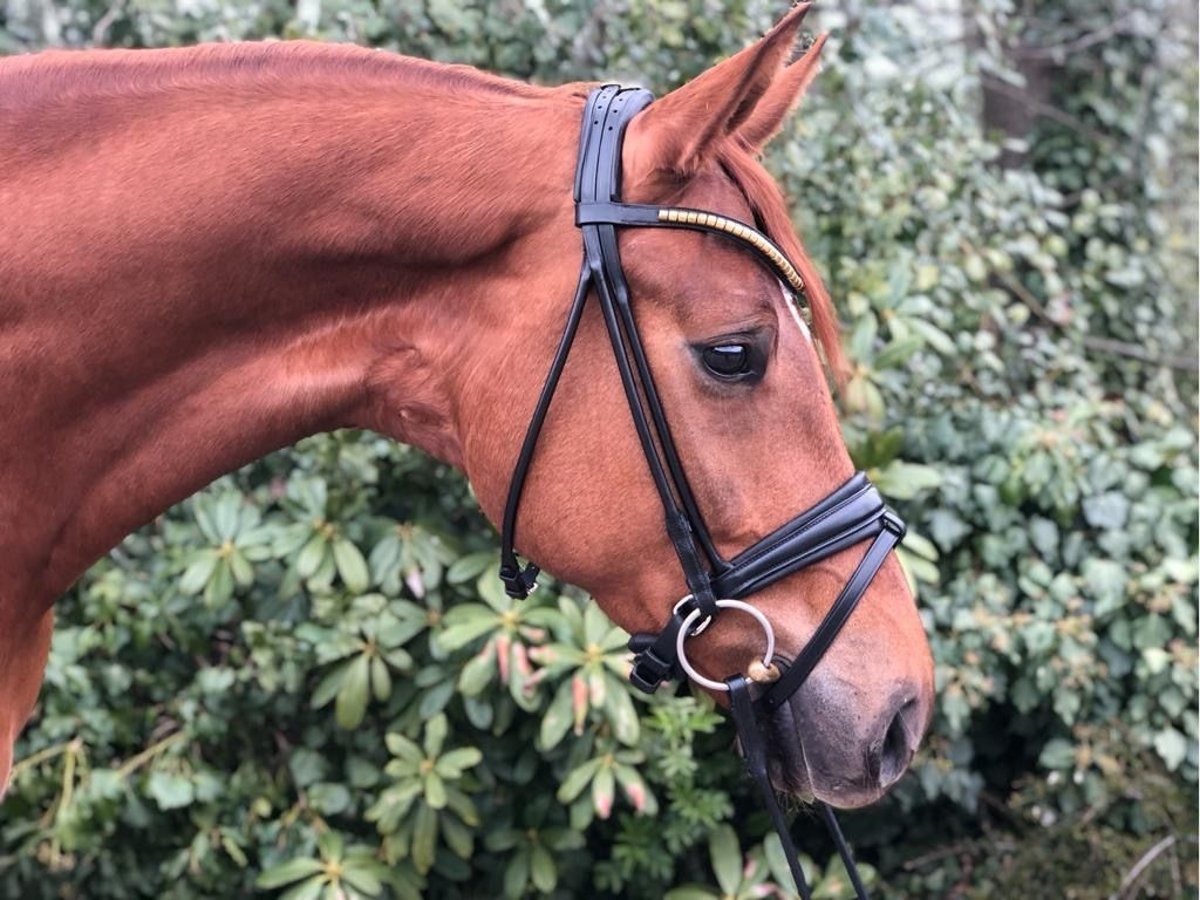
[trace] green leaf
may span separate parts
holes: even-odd
[[[458,681],[458,689],[465,697],[474,697],[480,694],[495,680],[497,669],[495,649],[494,643],[490,642],[480,651],[476,654],[464,665]]]
[[[421,749],[414,741],[399,733],[391,732],[385,736],[385,743],[389,751],[397,757],[414,764],[418,764],[423,760],[424,755]]]
[[[778,834],[771,833],[763,840],[763,848],[772,879],[790,896],[799,893]],[[813,883],[815,876],[815,868],[808,856],[800,855],[799,860],[801,870],[809,884]]]
[[[452,815],[441,815],[440,820],[441,834],[446,843],[455,854],[463,859],[469,859],[473,852],[473,834],[469,826],[461,820]]]
[[[347,867],[343,869],[342,880],[355,889],[370,896],[375,896],[382,892],[383,886],[381,879],[372,868],[364,867]]]
[[[327,673],[314,691],[310,701],[310,706],[314,709],[322,708],[334,699],[346,676],[346,672],[352,661],[339,664]]]
[[[370,579],[367,563],[359,549],[349,540],[341,538],[334,541],[332,546],[333,554],[338,573],[348,590],[357,593],[363,592],[369,587]]]
[[[413,863],[419,873],[424,874],[428,873],[434,861],[438,827],[438,813],[425,804],[420,804],[418,808],[413,831],[412,858]]]
[[[301,578],[307,579],[313,576],[321,566],[325,559],[328,548],[328,544],[324,536],[320,533],[314,533],[301,550],[296,561],[296,569]]]
[[[569,803],[579,796],[599,769],[603,762],[601,758],[595,758],[584,763],[572,770],[560,786],[556,794],[557,799],[563,803]]]
[[[709,849],[715,877],[723,893],[731,896],[736,893],[740,884],[743,865],[743,858],[740,844],[731,826],[722,824],[713,830],[709,838]]]
[[[323,815],[328,816],[338,815],[350,808],[352,801],[351,793],[345,785],[325,782],[312,785],[307,792],[308,803],[315,809]]]
[[[478,813],[471,799],[466,794],[454,787],[447,786],[447,801],[448,808],[455,812],[464,823],[471,826],[479,825],[479,818]]]
[[[571,680],[567,679],[560,684],[554,698],[543,716],[539,731],[539,744],[544,751],[551,750],[559,744],[569,731],[573,721]]]
[[[304,788],[321,780],[325,777],[328,770],[328,764],[325,757],[313,750],[303,747],[298,747],[291,754],[288,760],[288,768],[297,787]]]
[[[349,729],[355,728],[362,722],[369,699],[368,673],[369,657],[360,654],[348,664],[342,683],[338,692],[335,707],[335,719],[340,728]]]
[[[437,636],[437,644],[446,651],[454,651],[460,649],[485,634],[499,628],[499,622],[496,614],[487,607],[477,604],[452,608],[445,616],[443,629]]]
[[[208,549],[197,552],[179,580],[178,588],[181,593],[190,596],[200,593],[208,582],[217,564],[219,558],[215,551]]]
[[[223,542],[214,517],[214,504],[211,497],[203,496],[198,496],[193,507],[193,512],[196,523],[204,537],[213,545],[219,545]]]
[[[463,584],[477,577],[494,564],[497,556],[491,550],[467,555],[456,559],[450,566],[446,573],[446,581],[451,584]]]
[[[424,794],[426,802],[431,808],[439,810],[444,808],[447,803],[445,784],[441,776],[435,771],[424,776]]]
[[[557,869],[552,856],[541,843],[532,845],[530,858],[531,868],[531,875],[534,886],[543,893],[548,893],[553,890],[557,882]]]
[[[224,829],[222,829],[220,839],[222,848],[226,853],[235,863],[239,868],[244,869],[248,866],[249,861],[243,849],[237,842],[234,836]]]
[[[224,560],[220,560],[214,568],[210,579],[205,587],[204,594],[205,602],[211,607],[217,607],[225,603],[233,596],[235,585],[228,563]]]
[[[212,508],[212,519],[219,542],[223,543],[234,538],[238,529],[239,511],[244,499],[236,493],[224,493],[217,500]]]
[[[340,832],[328,829],[320,833],[317,840],[319,852],[324,859],[331,860],[341,860],[344,849],[344,838]]]
[[[440,757],[435,766],[435,770],[443,777],[449,779],[458,779],[463,772],[476,766],[483,760],[481,751],[473,747],[462,747],[450,751]]]
[[[609,673],[604,673],[603,677],[609,682],[606,700],[606,711],[617,739],[627,746],[634,746],[638,743],[640,731],[640,722],[627,684],[620,682]]]
[[[311,517],[318,518],[325,516],[327,503],[327,486],[324,478],[314,477],[307,477],[293,480],[289,487]]]
[[[874,361],[874,368],[878,371],[894,368],[902,365],[923,347],[925,341],[921,338],[916,336],[892,341],[877,354]]]
[[[228,565],[237,585],[244,588],[248,587],[254,583],[254,569],[242,551],[235,550],[228,556]]]
[[[445,714],[439,713],[432,718],[426,726],[423,746],[427,757],[434,758],[441,753],[448,731],[448,722]]]
[[[403,546],[396,533],[390,533],[377,543],[370,553],[368,565],[371,579],[377,584],[381,584],[398,570],[401,561]]]
[[[148,777],[146,787],[147,791],[161,810],[168,810],[186,807],[194,801],[194,785],[191,779],[180,774],[158,771],[154,771]]]
[[[596,773],[595,777],[592,781],[592,794],[593,804],[597,814],[602,819],[607,819],[611,814],[615,793],[615,778],[612,768],[603,765]]]
[[[1065,770],[1074,766],[1076,757],[1074,745],[1070,741],[1060,738],[1054,738],[1047,742],[1039,756],[1039,762],[1043,767],[1054,770]]]
[[[1124,527],[1128,517],[1130,502],[1121,492],[1110,492],[1084,499],[1082,506],[1084,516],[1089,525],[1096,528],[1117,529]]]
[[[485,840],[485,846],[489,852],[501,852],[511,850],[524,841],[525,837],[523,833],[514,828],[500,827],[487,833]]]
[[[911,324],[913,328],[933,350],[944,356],[953,356],[957,349],[952,338],[932,324],[920,319],[912,319]]]
[[[522,846],[513,856],[506,867],[504,878],[504,888],[505,896],[514,900],[518,900],[524,896],[529,879],[531,863],[530,858],[530,850],[528,846]]]
[[[1161,730],[1155,735],[1154,742],[1155,750],[1164,761],[1171,772],[1177,770],[1187,757],[1189,743],[1186,737],[1176,729],[1168,727]]]
[[[314,877],[309,880],[296,885],[280,896],[279,900],[318,900],[328,883],[324,875]]]
[[[309,858],[301,858],[291,860],[266,870],[259,875],[255,882],[256,887],[265,890],[271,890],[311,876],[321,872],[323,867],[320,861]]]
[[[385,701],[391,696],[392,688],[392,679],[386,662],[380,657],[375,656],[370,659],[370,677],[372,693],[376,700],[381,702]]]
[[[875,479],[880,490],[888,497],[903,500],[912,499],[922,492],[938,487],[942,480],[941,473],[934,467],[900,461],[894,461],[877,472]]]

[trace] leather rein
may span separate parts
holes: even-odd
[[[768,237],[750,225],[703,210],[624,203],[620,199],[621,149],[626,125],[654,99],[646,89],[609,84],[591,91],[584,111],[574,187],[575,220],[583,235],[583,264],[566,325],[532,415],[514,470],[503,518],[500,576],[510,597],[522,599],[534,589],[539,570],[532,562],[522,567],[515,554],[515,529],[522,493],[541,430],[592,289],[598,300],[635,428],[665,514],[665,529],[677,553],[688,590],[658,634],[635,634],[629,644],[635,655],[630,680],[641,690],[652,694],[663,681],[686,674],[707,689],[729,692],[732,715],[747,768],[763,795],[803,900],[812,896],[770,778],[759,715],[773,713],[802,686],[857,606],[887,556],[903,537],[905,526],[862,472],[821,500],[731,559],[724,559],[711,538],[676,449],[637,328],[618,250],[617,227],[681,228],[722,235],[751,253],[789,289],[796,303],[804,299],[805,285],[797,269]],[[867,551],[807,644],[781,674],[775,665],[773,632],[768,618],[742,599],[801,569],[869,539]],[[737,673],[720,682],[704,677],[688,663],[685,640],[704,630],[723,609],[736,609],[757,618],[768,644],[761,665],[751,664],[749,677]],[[860,900],[868,897],[831,809],[822,803],[819,808]]]

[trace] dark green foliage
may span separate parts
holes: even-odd
[[[938,715],[913,773],[880,807],[847,817],[847,831],[889,891],[914,896],[1182,896],[1195,876],[1197,741],[1197,444],[1195,390],[1195,33],[1185,8],[1046,0],[1013,14],[1006,3],[979,2],[942,17],[905,4],[842,4],[820,14],[833,33],[824,76],[770,157],[843,313],[854,372],[842,396],[851,450],[914,524],[903,558],[916,581],[938,666]],[[576,896],[675,897],[747,896],[786,877],[753,792],[741,779],[728,726],[705,699],[634,696],[622,682],[621,635],[573,589],[551,587],[514,606],[495,582],[495,540],[459,476],[413,451],[362,433],[315,437],[215,484],[122,544],[63,601],[39,719],[21,740],[13,790],[0,815],[0,897],[284,896]],[[0,7],[0,52],[58,43],[142,46],[280,34],[355,40],[545,81],[623,75],[664,90],[739,47],[783,10],[777,3],[658,0],[610,4],[331,0],[114,4],[9,0]],[[1061,113],[1035,122],[1023,168],[1004,171],[980,122],[978,64],[1010,73],[1013,44],[1044,48],[1057,67],[1048,103]],[[818,826],[801,814],[800,842],[821,862],[831,855]],[[825,898],[845,895],[837,863],[815,878]]]

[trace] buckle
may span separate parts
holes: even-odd
[[[540,569],[535,565],[531,563],[522,568],[515,564],[504,564],[500,566],[499,576],[504,585],[507,596],[516,600],[524,599],[537,588],[537,579]]]
[[[892,533],[901,539],[905,536],[907,528],[906,524],[902,518],[894,511],[889,507],[885,507],[881,519],[881,524],[883,529]]]
[[[688,594],[679,600],[673,608],[673,614],[681,619],[689,618],[693,612],[698,611],[694,594]],[[694,637],[704,632],[713,620],[713,616],[709,615],[690,627],[687,633],[688,637]]]
[[[647,694],[654,694],[663,682],[671,679],[675,665],[674,661],[664,660],[654,653],[652,645],[640,651],[635,659],[629,675],[629,680],[634,687]]]

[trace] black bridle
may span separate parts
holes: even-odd
[[[775,711],[799,689],[847,621],[886,558],[904,535],[904,525],[861,472],[819,502],[731,559],[724,559],[714,544],[684,472],[638,332],[618,251],[617,226],[684,228],[723,235],[756,256],[801,302],[806,287],[797,269],[768,237],[746,223],[705,211],[624,203],[620,199],[621,149],[626,125],[654,99],[646,89],[606,85],[591,92],[584,112],[574,188],[575,220],[583,235],[583,264],[567,323],[533,413],[513,473],[503,519],[500,575],[511,598],[525,598],[535,585],[539,567],[519,564],[514,547],[515,526],[522,492],[541,430],[591,290],[595,288],[635,428],[665,513],[665,528],[679,558],[688,591],[658,634],[636,634],[629,644],[636,657],[630,677],[635,686],[648,693],[685,670],[707,686],[729,690],[732,714],[748,769],[763,792],[802,898],[811,895],[769,778],[758,713]],[[740,600],[799,570],[869,539],[866,553],[811,638],[781,676],[768,653],[755,680],[773,682],[754,699],[749,677],[738,674],[716,684],[696,674],[682,654],[684,640],[704,629],[723,608],[740,608],[758,617],[774,647],[769,621]],[[831,810],[822,803],[821,812],[861,899],[867,897]]]

